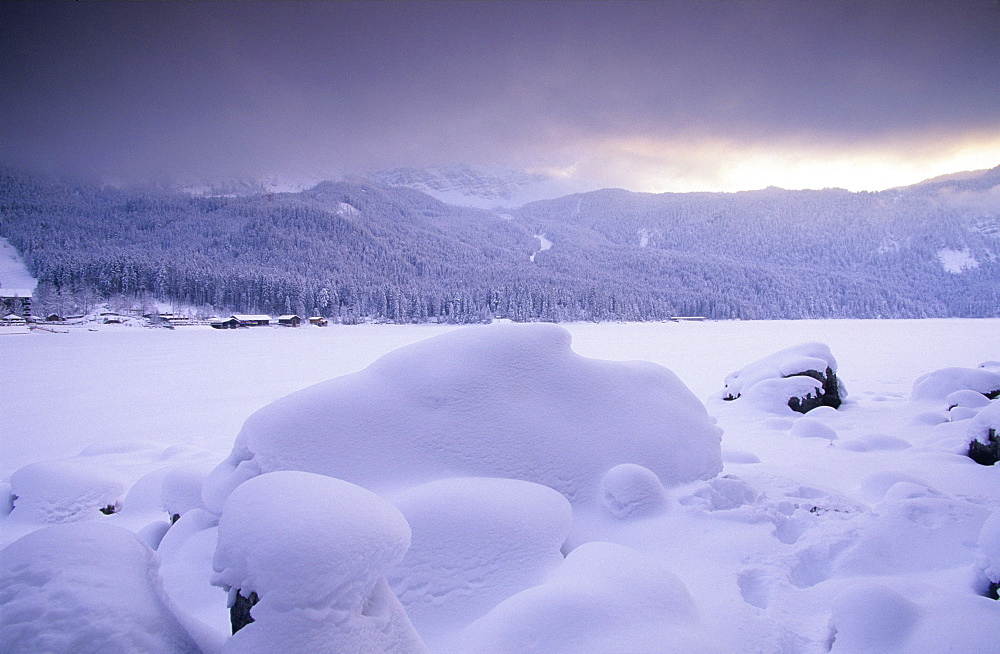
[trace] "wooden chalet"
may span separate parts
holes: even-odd
[[[27,324],[26,318],[15,314],[7,314],[7,315],[0,317],[0,326],[23,326]]]
[[[315,316],[309,318],[309,323],[313,325],[320,326],[328,326],[328,321],[325,317]]]
[[[278,324],[282,326],[297,327],[301,324],[302,320],[299,316],[295,315],[283,315],[278,317]]]
[[[271,317],[267,315],[241,314],[235,314],[230,317],[236,320],[241,327],[268,326],[271,324]]]
[[[213,319],[208,322],[210,326],[217,329],[235,329],[242,326],[238,320],[234,317],[225,320],[221,319]]]

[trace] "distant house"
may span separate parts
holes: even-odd
[[[264,326],[269,326],[271,323],[271,317],[267,315],[239,314],[234,314],[230,318],[237,320],[241,327]]]
[[[327,319],[319,316],[309,317],[309,323],[313,325],[320,326],[327,326],[328,324]]]
[[[221,319],[214,319],[209,321],[210,326],[217,329],[235,329],[242,326],[235,316],[230,318],[225,320]]]
[[[63,322],[64,319],[58,314],[53,313],[45,317],[45,322]]]
[[[300,317],[296,315],[283,315],[278,317],[278,324],[283,326],[298,327],[302,321]]]
[[[14,314],[8,314],[0,318],[0,326],[23,326],[28,323],[24,317]]]
[[[0,288],[0,315],[13,314],[21,316],[26,316],[31,314],[31,304],[33,292],[29,289],[16,289]]]
[[[669,319],[675,322],[700,321],[708,321],[707,317],[699,316],[674,316]]]

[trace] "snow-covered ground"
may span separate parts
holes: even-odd
[[[0,237],[0,288],[15,290],[33,291],[38,280],[30,275],[20,254],[5,238]]]
[[[72,651],[72,645],[41,645],[48,634],[122,647],[130,631],[161,634],[160,651],[308,651],[317,641],[391,651],[492,652],[829,651],[991,651],[1000,637],[1000,604],[983,596],[1000,571],[1000,496],[1000,472],[964,457],[970,439],[1000,424],[999,410],[981,395],[1000,370],[980,363],[1000,360],[1000,320],[841,321],[570,324],[571,352],[559,328],[541,325],[477,327],[431,341],[456,327],[371,325],[222,331],[201,327],[155,330],[118,325],[0,336],[0,548],[0,626],[0,651]],[[734,402],[721,400],[726,376],[784,348],[809,341],[827,344],[848,395],[841,408],[820,407],[803,416],[748,390]],[[259,593],[258,621],[228,640],[227,591],[234,583]],[[81,604],[81,616],[117,615],[53,623],[59,601]],[[343,379],[273,404],[288,394],[345,374]],[[143,607],[120,602],[121,588],[133,588]],[[345,553],[340,564],[316,555],[325,548]],[[356,509],[308,510],[310,500]],[[312,473],[340,475],[340,485],[315,480]],[[157,557],[144,556],[141,543],[157,548]],[[247,547],[256,532],[261,548]]]

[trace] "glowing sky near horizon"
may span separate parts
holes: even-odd
[[[646,191],[728,191],[767,187],[878,190],[953,172],[1000,165],[1000,5],[994,0],[680,0],[673,2],[562,2],[0,3],[0,164],[123,180],[202,180],[252,176],[319,177],[391,167],[460,164],[507,166],[549,172],[582,189],[615,186]]]

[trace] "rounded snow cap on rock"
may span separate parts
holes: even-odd
[[[390,568],[402,559],[410,543],[410,530],[401,513],[387,501],[369,491],[344,481],[312,473],[285,471],[258,476],[237,487],[226,501],[220,518],[218,541],[213,563],[216,572],[212,584],[241,589],[245,596],[256,591],[261,605],[280,610],[295,608],[352,608],[360,604]]]
[[[962,390],[973,390],[985,396],[1000,391],[1000,371],[983,368],[965,368],[953,367],[936,370],[921,376],[914,382],[911,395],[914,400],[933,401],[945,401],[952,393]]]
[[[820,343],[805,343],[782,350],[750,364],[726,377],[722,399],[729,400],[742,398],[745,403],[767,411],[785,413],[789,410],[804,413],[821,406],[827,406],[836,409],[846,397],[846,390],[837,377],[837,363],[827,345]]]
[[[505,477],[543,484],[564,494],[572,503],[600,503],[599,482],[607,467],[630,462],[649,468],[667,485],[712,477],[721,470],[721,432],[700,402],[671,371],[649,362],[615,362],[585,358],[571,351],[568,331],[551,324],[493,324],[456,330],[391,352],[363,371],[324,382],[281,399],[255,413],[245,422],[230,457],[210,476],[203,497],[213,511],[231,488],[255,474],[277,470],[303,470],[340,478],[384,494],[448,477]]]
[[[921,618],[921,610],[917,605],[889,588],[873,583],[859,583],[845,590],[833,600],[831,626],[834,631],[833,652],[900,652],[913,651],[906,647],[909,637]]]
[[[52,523],[60,523],[100,518],[102,509],[106,511],[113,510],[121,501],[125,493],[125,486],[112,473],[92,465],[73,461],[46,461],[27,465],[14,472],[11,477],[11,492],[16,498],[12,515],[25,520]]]
[[[661,513],[667,507],[667,494],[656,474],[644,467],[634,464],[621,464],[610,469],[604,476],[601,483],[603,505],[610,514],[618,518],[645,517]]]

